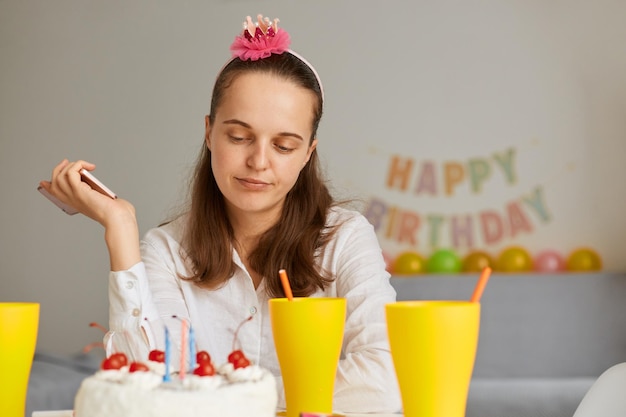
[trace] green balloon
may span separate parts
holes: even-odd
[[[447,249],[439,249],[432,253],[427,262],[427,271],[430,273],[457,273],[461,271],[462,267],[462,262],[458,255],[454,251]]]

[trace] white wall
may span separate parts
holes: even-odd
[[[142,233],[165,218],[183,197],[187,174],[202,143],[203,123],[214,77],[229,55],[228,48],[246,14],[277,16],[292,36],[292,47],[313,62],[323,78],[328,102],[320,133],[320,151],[339,194],[377,200],[425,218],[434,213],[448,219],[461,213],[474,217],[483,210],[500,210],[540,186],[552,218],[544,223],[531,211],[526,211],[533,230],[500,240],[487,248],[491,250],[518,243],[532,250],[553,248],[565,251],[580,245],[591,245],[601,253],[607,270],[625,270],[624,249],[626,195],[622,181],[626,176],[626,53],[624,48],[626,3],[617,1],[388,1],[158,1],[0,0],[0,301],[21,300],[42,302],[39,350],[73,353],[102,336],[87,324],[93,320],[107,325],[107,257],[100,226],[81,216],[65,216],[35,191],[39,179],[48,178],[52,167],[63,158],[91,160],[97,164],[96,174],[121,196],[136,204]],[[514,148],[516,182],[508,185],[495,166],[480,192],[472,192],[466,175],[451,197],[442,192],[444,163],[466,164],[473,160],[493,161],[493,155]],[[438,191],[434,196],[415,194],[417,175],[411,175],[409,191],[402,192],[384,184],[394,154],[413,161],[418,168],[429,160],[437,170]],[[392,253],[410,247],[387,236],[382,228],[379,234],[384,248]],[[413,249],[427,252],[434,247],[424,226]],[[450,245],[450,232],[442,232],[438,245]]]

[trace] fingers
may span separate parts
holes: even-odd
[[[66,159],[64,159],[53,169],[52,174],[52,178],[54,181],[54,178],[58,177],[59,173],[69,164],[69,161]]]
[[[64,159],[53,169],[51,182],[54,188],[54,183],[60,180],[61,182],[65,181],[72,185],[80,181],[80,170],[84,168],[90,171],[95,169],[95,164],[85,161],[79,160],[71,162],[66,159]]]
[[[96,166],[95,164],[82,160],[78,160],[71,163],[68,159],[64,159],[52,170],[52,177],[54,178],[63,172],[74,171],[78,172],[80,169],[84,168],[90,171],[94,170]]]
[[[80,170],[84,168],[88,170],[95,170],[95,164],[82,160],[71,162],[67,159],[64,159],[54,167],[50,181],[41,181],[40,184],[49,192],[68,204],[70,199],[71,201],[81,192],[80,190],[86,186],[81,180]]]
[[[122,200],[107,197],[91,187],[88,183],[82,180],[81,169],[91,171],[95,169],[95,164],[83,160],[71,161],[64,159],[52,170],[52,178],[48,181],[44,180],[40,181],[40,185],[60,201],[74,208],[81,213],[105,226],[115,224],[120,218],[126,222],[129,217],[135,222],[134,209],[131,204]]]
[[[45,189],[49,192],[50,190],[51,185],[50,181],[42,180],[41,182],[40,180],[39,186],[40,186]]]

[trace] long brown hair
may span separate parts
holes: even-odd
[[[269,296],[285,296],[277,272],[284,267],[288,272],[293,293],[297,296],[309,296],[318,289],[323,289],[333,280],[316,267],[316,258],[334,233],[335,227],[327,227],[327,212],[335,202],[322,178],[317,153],[314,149],[308,162],[301,172],[293,188],[288,192],[279,221],[261,236],[257,247],[252,250],[248,259],[250,267],[264,277]],[[226,282],[235,271],[232,255],[234,233],[226,212],[224,198],[213,176],[210,150],[203,144],[191,185],[191,205],[184,236],[183,246],[194,268],[191,276],[182,278],[194,281],[202,287],[215,288]],[[245,61],[235,58],[226,65],[217,78],[213,91],[209,118],[212,123],[226,91],[238,76],[251,72],[266,72],[290,81],[314,93],[316,100],[312,113],[312,133],[309,144],[315,139],[322,113],[323,103],[321,88],[314,73],[308,65],[289,52],[254,61]]]

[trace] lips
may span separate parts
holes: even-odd
[[[245,177],[247,178],[236,178],[239,184],[248,189],[255,190],[262,190],[268,188],[271,184],[256,178],[251,178]]]

